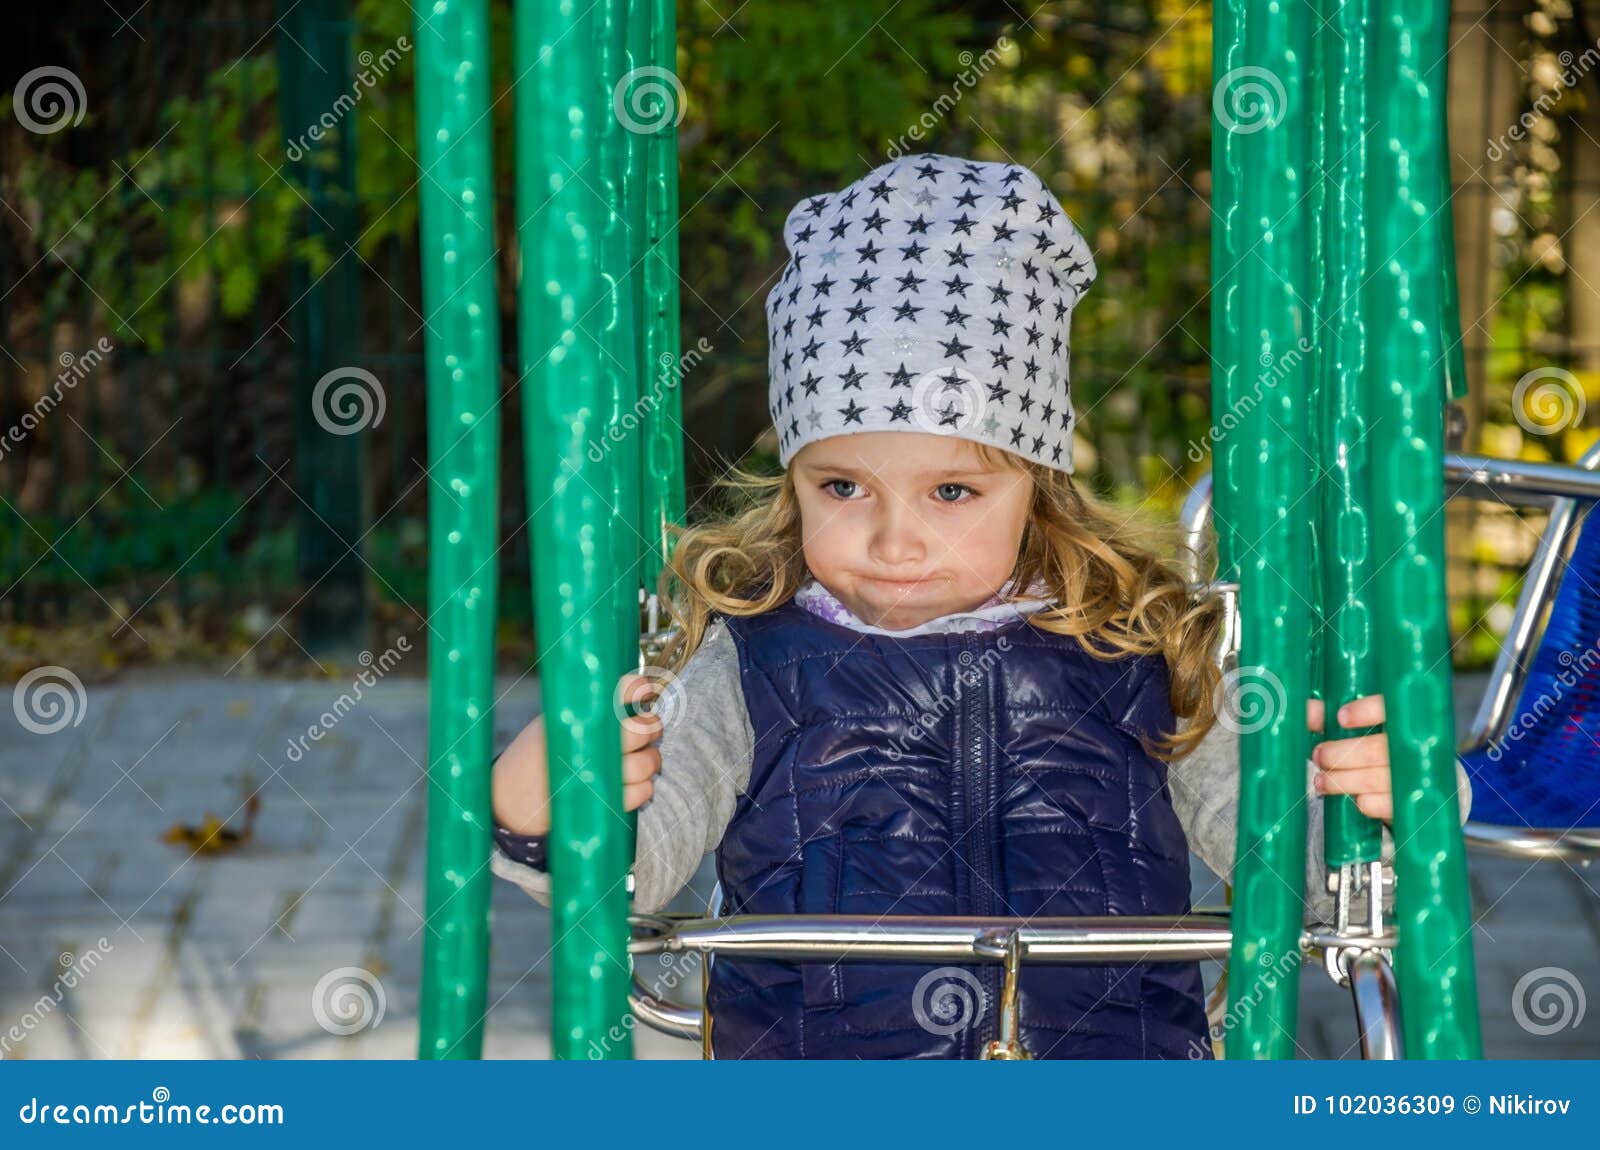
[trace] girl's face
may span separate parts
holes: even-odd
[[[805,561],[813,575],[861,621],[890,630],[904,630],[949,613],[975,608],[993,596],[1014,569],[1032,501],[1032,478],[1023,470],[986,468],[973,441],[936,434],[892,431],[836,436],[806,444],[789,463],[801,511]]]

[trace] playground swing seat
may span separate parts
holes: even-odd
[[[682,519],[682,446],[675,390],[645,406],[640,383],[678,364],[676,120],[623,117],[623,83],[635,73],[670,74],[677,63],[672,0],[602,0],[589,6],[522,0],[515,8],[518,227],[523,274],[518,309],[535,606],[552,766],[553,1049],[558,1057],[629,1057],[625,1015],[712,1048],[712,1027],[696,1008],[660,1003],[640,981],[640,957],[700,954],[703,982],[717,956],[799,962],[893,961],[1002,966],[1000,1000],[981,1031],[983,1058],[1029,1059],[1019,1024],[1021,968],[1032,963],[1114,965],[1231,959],[1229,1057],[1292,1058],[1300,965],[1308,955],[1351,992],[1363,1057],[1402,1057],[1400,994],[1406,995],[1404,1055],[1477,1058],[1480,1048],[1461,826],[1409,796],[1449,794],[1455,765],[1434,753],[1449,715],[1441,596],[1414,573],[1442,579],[1442,541],[1418,529],[1437,495],[1411,464],[1438,457],[1442,428],[1413,414],[1444,406],[1437,348],[1447,344],[1447,211],[1442,76],[1447,34],[1436,0],[1392,0],[1382,22],[1354,3],[1320,26],[1307,7],[1243,0],[1215,7],[1216,112],[1237,76],[1277,75],[1295,97],[1263,131],[1214,119],[1215,406],[1241,412],[1237,444],[1312,443],[1313,411],[1331,425],[1364,417],[1397,465],[1348,482],[1347,497],[1375,527],[1370,547],[1408,574],[1377,589],[1373,617],[1410,619],[1413,641],[1380,668],[1384,681],[1416,687],[1414,720],[1395,742],[1396,814],[1414,829],[1395,850],[1396,920],[1387,923],[1377,824],[1339,807],[1334,923],[1303,923],[1304,724],[1287,718],[1243,736],[1236,906],[1181,915],[1066,918],[864,915],[628,914],[625,882],[634,840],[619,812],[621,777],[611,691],[620,673],[660,648],[659,602],[645,594],[665,559],[665,524]],[[418,41],[417,92],[427,313],[430,473],[447,498],[430,499],[430,790],[428,884],[419,1055],[478,1057],[487,1003],[489,806],[499,345],[494,265],[486,0],[436,0]],[[1292,600],[1309,527],[1262,510],[1297,503],[1310,484],[1289,444],[1233,454],[1229,522],[1248,524],[1271,563],[1243,568],[1229,538],[1222,566],[1246,610],[1215,657],[1234,673],[1241,649],[1283,677],[1290,701],[1306,697],[1304,654],[1284,639],[1306,623]],[[1272,426],[1233,393],[1272,347],[1286,354],[1314,324],[1310,236],[1321,228],[1327,266],[1370,291],[1373,379],[1408,381],[1400,404],[1392,387],[1338,391],[1327,411],[1283,388]],[[1370,146],[1329,148],[1328,172],[1367,204],[1364,222],[1290,196],[1322,126]],[[1370,277],[1338,245],[1361,229],[1395,247]],[[1334,64],[1339,44],[1371,40],[1371,62]],[[1263,960],[1273,954],[1298,958],[1285,978]],[[643,410],[640,437],[610,435]],[[1324,78],[1353,98],[1323,105]]]

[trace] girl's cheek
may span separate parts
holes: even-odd
[[[1021,545],[1022,532],[993,514],[992,510],[976,512],[966,524],[959,546],[972,567],[987,574],[996,571],[1003,577],[1015,564]]]

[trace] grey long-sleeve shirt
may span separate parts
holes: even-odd
[[[662,717],[661,762],[652,797],[639,810],[635,865],[632,872],[634,910],[648,913],[662,908],[691,880],[705,854],[716,849],[749,780],[755,741],[742,693],[737,649],[724,624],[717,622],[679,674],[663,690],[656,709]],[[1190,754],[1170,764],[1168,778],[1174,806],[1191,848],[1218,876],[1231,881],[1237,831],[1239,780],[1239,738],[1229,724],[1217,722]],[[1327,891],[1322,847],[1323,803],[1312,787],[1313,765],[1306,763],[1309,818],[1306,866],[1306,916],[1331,922],[1334,912],[1333,898]],[[511,859],[497,846],[490,865],[495,873],[518,884],[545,906],[549,903],[548,874]],[[1470,784],[1458,761],[1457,775],[1463,823],[1470,805]],[[1383,833],[1383,859],[1392,859],[1392,836],[1386,826]]]

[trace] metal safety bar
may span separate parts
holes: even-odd
[[[1355,954],[1349,965],[1349,981],[1356,1014],[1362,1057],[1371,1060],[1397,1060],[1403,1058],[1398,991],[1392,966],[1384,954],[1376,949]]]
[[[1029,919],[975,916],[763,915],[704,917],[687,914],[634,914],[629,919],[637,934],[628,946],[631,956],[728,954],[739,958],[836,962],[890,961],[1005,964],[1013,972],[1020,965],[1112,965],[1131,963],[1225,960],[1233,943],[1230,915],[1226,908],[1206,908],[1181,916],[1042,917]],[[1353,993],[1364,1053],[1371,1058],[1399,1058],[1399,1024],[1390,955],[1396,941],[1392,931],[1357,938],[1342,932],[1307,929],[1300,932],[1300,951],[1338,954]],[[636,1019],[661,1033],[694,1041],[703,1041],[703,1009],[666,1001],[647,985],[636,968],[629,1003]]]
[[[1232,934],[1225,912],[1180,916],[1045,917],[1022,919],[972,916],[760,915],[682,919],[660,915],[633,915],[630,923],[656,932],[633,938],[628,947],[633,955],[672,953],[723,953],[745,958],[836,961],[1004,962],[1004,949],[999,941],[1015,933],[1023,961],[1050,964],[1112,964],[1122,962],[1219,960],[1226,957]]]
[[[1593,471],[1600,459],[1600,446],[1592,449],[1575,465],[1543,463],[1447,452],[1444,459],[1447,496],[1499,500],[1507,503],[1536,506],[1549,505],[1562,498],[1594,501],[1600,498],[1600,475]]]

